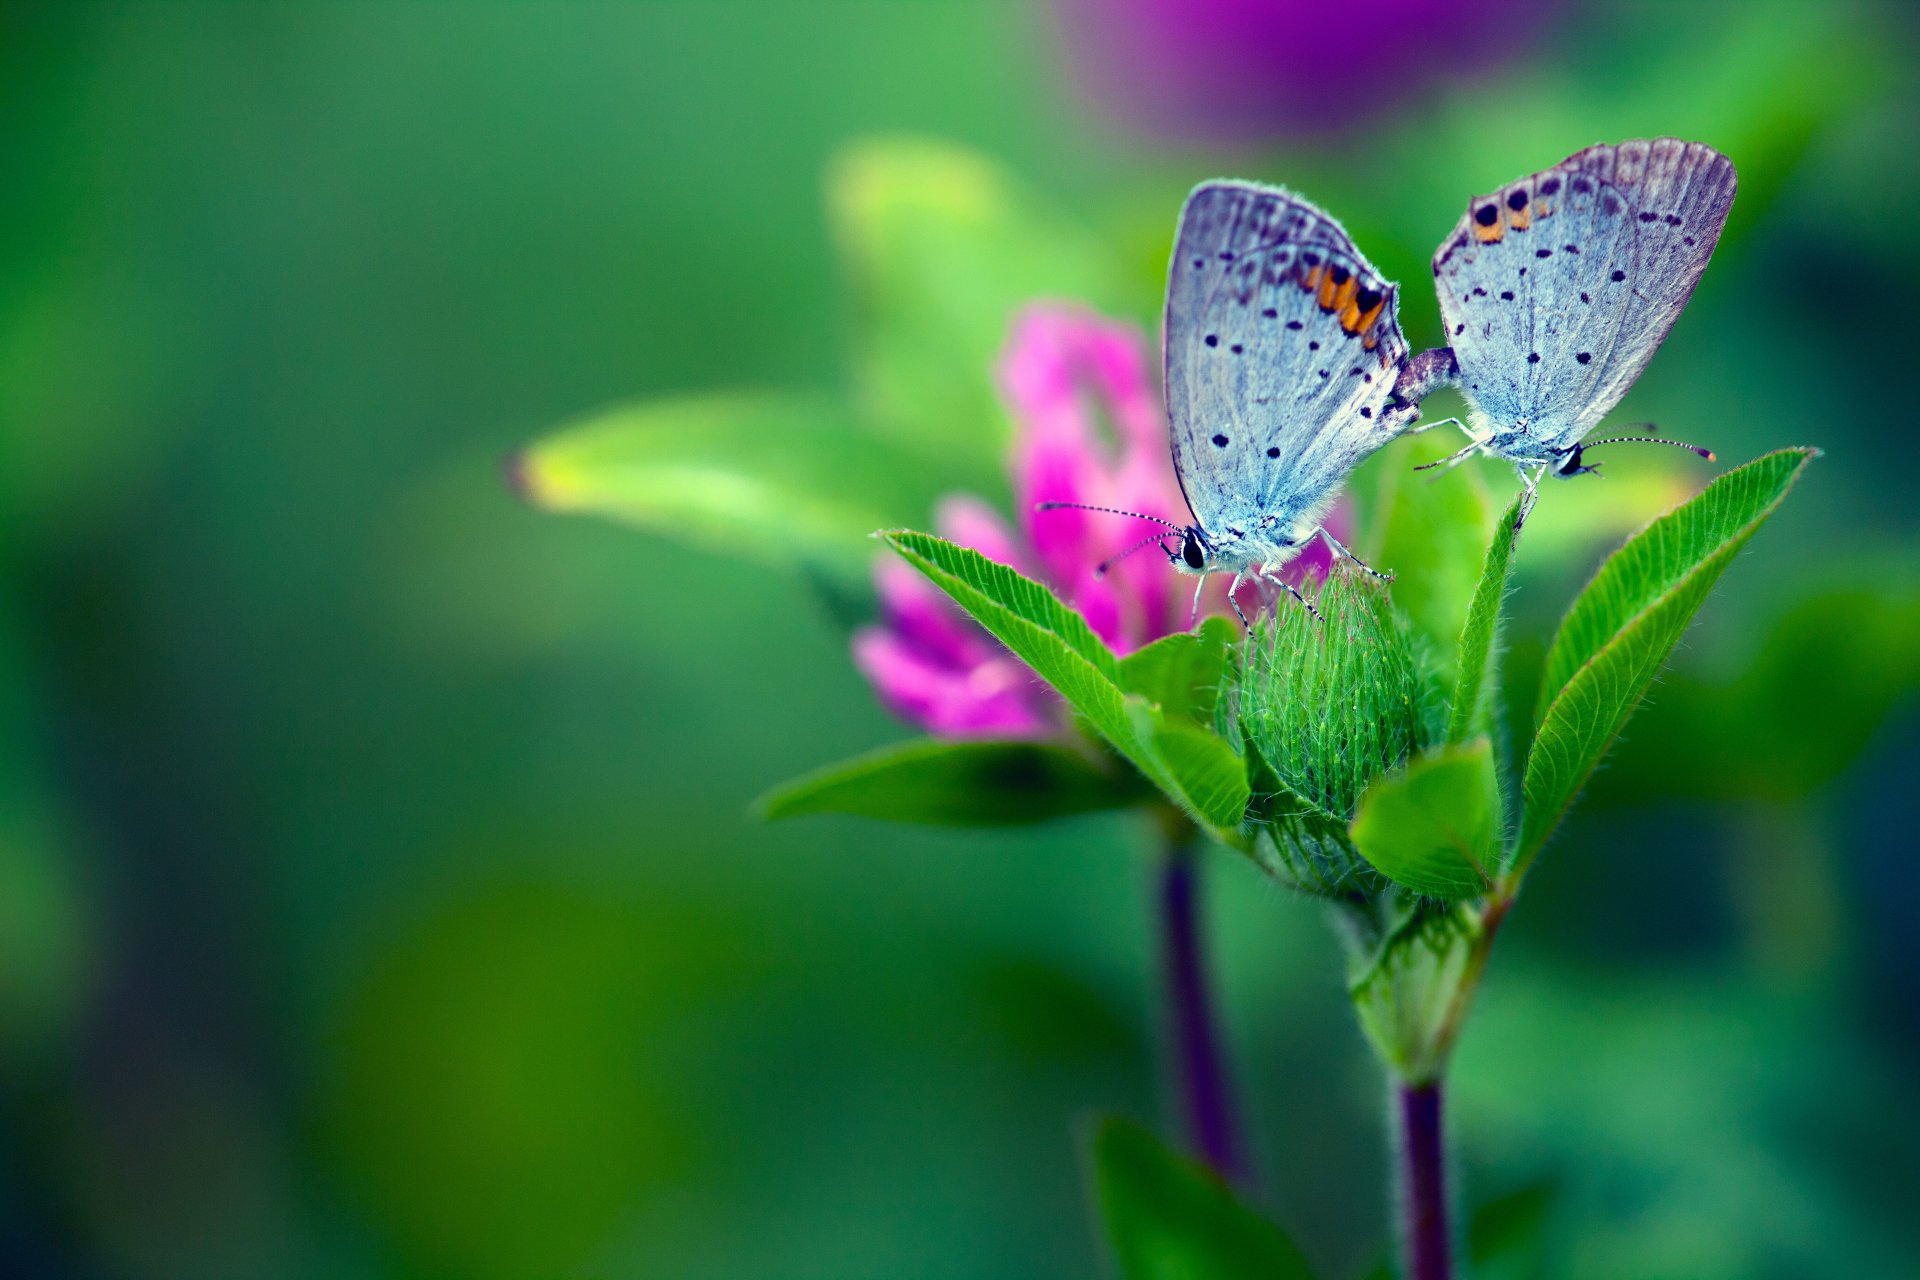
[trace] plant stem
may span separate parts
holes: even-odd
[[[1438,1080],[1418,1084],[1396,1083],[1398,1108],[1400,1191],[1407,1280],[1448,1280],[1452,1273],[1442,1115],[1442,1087]]]
[[[1197,1155],[1230,1182],[1239,1182],[1245,1174],[1227,1069],[1216,1028],[1201,936],[1196,860],[1190,839],[1169,834],[1160,880],[1161,947],[1165,996],[1173,1063],[1191,1143]]]

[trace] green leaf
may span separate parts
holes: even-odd
[[[1080,754],[1059,745],[1029,741],[948,741],[924,739],[888,747],[810,773],[767,792],[754,806],[765,820],[835,812],[903,823],[968,827],[1027,825],[1079,814],[1137,806],[1153,797],[1135,776],[1110,773]]]
[[[1418,756],[1403,770],[1377,778],[1362,796],[1351,829],[1352,840],[1364,858],[1387,877],[1414,892],[1449,901],[1477,897],[1491,885],[1486,869],[1492,865],[1498,846],[1496,782],[1490,742],[1483,737],[1468,743],[1443,747]]]
[[[829,212],[855,306],[855,380],[864,414],[893,439],[941,459],[957,486],[981,488],[981,476],[1000,483],[1001,458],[1012,433],[995,386],[995,367],[1019,310],[1037,298],[1068,298],[1112,312],[1122,297],[1109,256],[1095,239],[1051,209],[983,155],[945,143],[915,138],[881,138],[859,142],[838,156],[829,173]]]
[[[1143,703],[1135,703],[1142,738],[1150,744],[1152,756],[1174,788],[1174,798],[1186,809],[1202,817],[1210,827],[1221,830],[1236,828],[1242,822],[1251,797],[1245,764],[1226,741],[1211,731],[1178,721],[1166,721]]]
[[[1237,831],[1248,798],[1243,769],[1230,746],[1206,729],[1166,717],[1139,695],[1130,696],[1120,687],[1120,664],[1111,651],[1074,611],[1042,585],[971,550],[922,532],[884,532],[881,537],[1059,692],[1079,717],[1176,803],[1230,845],[1242,844]],[[1228,759],[1242,775],[1236,788],[1228,777]]]
[[[808,564],[843,580],[866,577],[874,554],[868,538],[873,528],[918,518],[928,509],[936,485],[928,467],[891,445],[871,439],[850,428],[850,411],[828,399],[774,394],[717,394],[639,403],[615,408],[568,427],[525,449],[512,460],[513,478],[529,500],[550,511],[610,516],[706,550],[749,557],[782,568]]]
[[[1526,808],[1514,866],[1518,873],[1534,859],[1622,728],[1722,572],[1776,508],[1817,449],[1790,449],[1768,454],[1719,478],[1698,496],[1655,521],[1608,559],[1572,606],[1549,651],[1544,673],[1538,731],[1528,758],[1523,787]]]
[[[1463,443],[1458,431],[1437,430],[1395,441],[1370,462],[1365,484],[1356,485],[1355,493],[1365,512],[1361,545],[1374,568],[1394,573],[1393,602],[1432,644],[1434,655],[1449,676],[1454,670],[1457,649],[1482,570],[1495,508],[1479,467],[1467,465],[1444,472],[1415,472],[1413,468],[1452,455]]]
[[[1197,631],[1164,636],[1119,661],[1119,683],[1126,692],[1139,695],[1171,717],[1182,718],[1203,725],[1211,725],[1230,659],[1231,648],[1241,633],[1234,621],[1218,616],[1206,619]]]
[[[1119,1118],[1106,1118],[1095,1133],[1094,1152],[1098,1202],[1119,1274],[1128,1280],[1310,1280],[1312,1274],[1300,1252],[1280,1229],[1241,1202],[1217,1176],[1198,1164],[1173,1153],[1141,1125]]]
[[[1480,578],[1459,637],[1455,688],[1451,699],[1447,740],[1454,744],[1488,732],[1497,716],[1498,633],[1509,579],[1521,501],[1517,496],[1494,530],[1486,550]]]
[[[1478,1271],[1499,1264],[1500,1273],[1534,1275],[1543,1270],[1550,1241],[1547,1229],[1561,1189],[1556,1179],[1538,1180],[1481,1203],[1471,1212],[1467,1234],[1467,1255]]]
[[[1836,585],[1833,566],[1821,566],[1819,583],[1791,583],[1769,602],[1779,611],[1742,627],[1750,651],[1741,662],[1726,663],[1696,648],[1662,678],[1659,698],[1638,712],[1633,750],[1594,780],[1615,800],[1656,803],[1675,796],[1726,803],[1776,803],[1808,796],[1836,778],[1874,744],[1889,714],[1912,702],[1920,683],[1920,584],[1909,567],[1852,563],[1837,570],[1866,580]]]
[[[1063,696],[1101,734],[1123,751],[1134,744],[1133,730],[1125,708],[1117,658],[1078,614],[1043,585],[972,550],[926,533],[894,529],[879,537],[957,602]]]

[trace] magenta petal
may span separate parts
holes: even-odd
[[[1029,677],[1014,659],[1003,656],[969,669],[946,668],[930,662],[915,653],[894,634],[880,627],[857,630],[852,641],[853,660],[892,713],[941,737],[1004,736],[1033,737],[1046,735],[1053,726],[1038,708]]]
[[[876,563],[875,580],[885,622],[907,647],[930,662],[962,669],[984,659],[993,651],[980,630],[950,598],[907,563],[890,556]]]

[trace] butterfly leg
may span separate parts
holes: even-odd
[[[1433,462],[1414,467],[1414,471],[1424,471],[1440,468],[1444,470],[1451,470],[1481,450],[1481,443],[1478,439],[1471,441],[1464,449]]]
[[[1316,531],[1336,554],[1349,560],[1374,577],[1387,582],[1393,581],[1393,573],[1375,570],[1335,538],[1325,526],[1321,526]]]
[[[1407,429],[1403,434],[1410,435],[1419,435],[1436,428],[1450,425],[1466,429],[1464,425],[1456,416],[1427,422],[1419,423]]]
[[[1549,468],[1544,464],[1535,466],[1529,476],[1526,465],[1522,464],[1516,468],[1525,484],[1520,510],[1515,521],[1514,528],[1516,532],[1521,528],[1537,501],[1539,484]]]
[[[1201,596],[1204,590],[1209,575],[1201,574],[1196,585],[1196,590],[1193,597],[1190,615],[1189,629],[1191,630],[1198,623],[1198,612]]]
[[[1324,617],[1312,602],[1305,597],[1294,585],[1283,578],[1269,566],[1263,565],[1257,576],[1286,590],[1316,619],[1324,621]]]
[[[1238,588],[1248,575],[1244,570],[1236,573],[1227,590],[1227,599],[1244,627],[1250,635],[1251,629],[1251,624],[1242,610],[1237,600],[1236,593]]]

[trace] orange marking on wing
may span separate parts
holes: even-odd
[[[1337,296],[1347,286],[1336,279],[1336,269],[1330,267],[1319,283],[1317,303],[1324,310],[1337,310]],[[1346,273],[1346,283],[1351,285],[1353,277],[1351,273]]]
[[[1329,304],[1323,301],[1323,306],[1338,313],[1350,309],[1360,286],[1360,278],[1356,275],[1349,275],[1345,283],[1340,286]]]
[[[1473,229],[1477,240],[1481,243],[1490,243],[1497,242],[1503,239],[1506,229],[1503,218],[1497,217],[1490,225],[1483,225],[1476,219],[1473,224]]]
[[[1527,230],[1530,226],[1532,221],[1530,208],[1523,205],[1521,209],[1511,212],[1509,216],[1510,225],[1513,230],[1522,231]]]
[[[1314,290],[1319,286],[1321,278],[1325,273],[1326,267],[1318,265],[1309,270],[1302,281],[1302,287],[1308,290]]]
[[[1370,331],[1363,340],[1363,348],[1371,353],[1379,344],[1379,336],[1377,332]]]
[[[1356,333],[1370,329],[1385,307],[1385,298],[1383,297],[1364,313],[1360,312],[1357,303],[1350,303],[1341,315],[1341,324],[1348,333]]]

